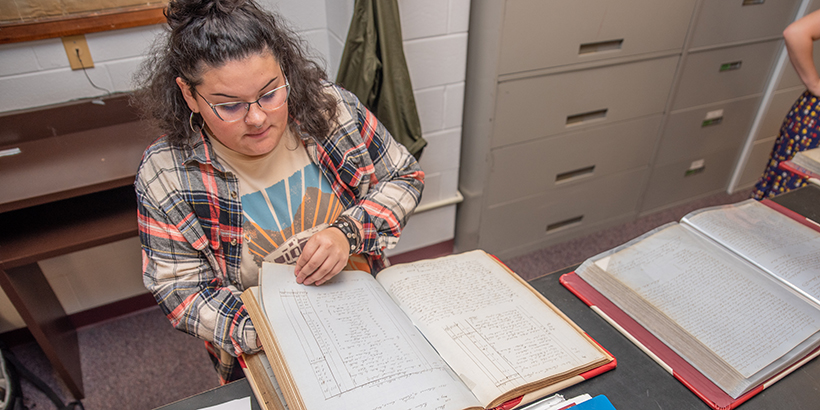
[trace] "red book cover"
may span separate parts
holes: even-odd
[[[820,175],[813,172],[807,169],[796,164],[789,160],[785,160],[787,161],[782,161],[778,164],[778,168],[795,174],[804,178],[811,178],[820,179]]]

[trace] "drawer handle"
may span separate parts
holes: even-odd
[[[545,232],[550,232],[566,227],[573,225],[578,224],[582,221],[583,215],[571,218],[548,225]]]
[[[557,182],[565,182],[568,180],[577,179],[583,177],[589,176],[593,174],[595,167],[594,165],[592,166],[583,168],[559,174],[556,175],[555,180]]]
[[[705,170],[705,160],[701,159],[692,162],[689,168],[685,171],[684,177],[687,177],[701,173]]]
[[[718,125],[722,123],[723,118],[722,116],[716,118],[706,119],[702,121],[702,127],[706,127],[711,126]]]
[[[742,61],[737,61],[735,62],[725,63],[720,66],[720,70],[718,71],[722,72],[736,70],[740,69],[742,64]]]
[[[614,40],[591,43],[581,44],[579,48],[579,55],[583,55],[604,52],[621,50],[624,39],[617,39],[619,40]]]
[[[566,126],[572,126],[579,125],[593,121],[596,121],[605,119],[607,114],[608,109],[603,109],[590,112],[582,113],[568,116],[566,120]]]
[[[742,6],[755,5],[759,5],[765,3],[765,0],[743,0]]]

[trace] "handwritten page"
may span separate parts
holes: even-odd
[[[264,264],[261,290],[264,307],[307,409],[410,409],[427,407],[433,409],[463,409],[479,404],[402,312],[397,308],[371,275],[364,272],[344,271],[321,287],[296,284],[292,266]]]
[[[812,300],[820,307],[820,233],[807,227],[780,213],[754,200],[748,200],[738,204],[706,209],[686,216],[682,222],[715,239],[729,249],[745,258],[762,269],[773,274],[785,283]]]
[[[721,248],[709,244],[707,240],[679,224],[675,224],[660,230],[609,256],[607,261],[606,272],[633,291],[641,298],[677,324],[747,378],[761,370],[820,330],[820,312],[808,302],[796,297],[750,265]],[[663,341],[665,335],[658,335]]]
[[[483,252],[476,251],[441,259],[394,266],[378,275],[378,280],[437,349],[440,355],[460,376],[484,405],[510,389],[579,367],[604,356],[557,314]]]

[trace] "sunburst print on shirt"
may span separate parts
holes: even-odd
[[[263,260],[281,263],[293,263],[298,257],[304,244],[314,232],[323,228],[337,217],[343,210],[343,206],[316,165],[311,163],[284,179],[265,189],[242,195],[241,200],[245,216],[244,230],[248,251],[258,266]]]

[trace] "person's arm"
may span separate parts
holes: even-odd
[[[349,123],[342,123],[342,131],[333,137],[338,139],[330,143],[336,152],[325,151],[326,156],[343,155],[347,159],[338,172],[357,183],[359,192],[366,192],[344,211],[343,215],[349,216],[356,223],[360,237],[360,244],[355,253],[381,254],[384,249],[394,247],[409,214],[414,211],[420,200],[424,184],[424,174],[415,158],[393,138],[383,125],[352,93],[339,89],[343,102],[339,108],[347,111],[339,115],[350,119]],[[307,270],[302,272],[301,267],[309,263],[301,257],[297,263],[297,281],[321,284],[339,272],[321,275],[321,279],[315,280]],[[345,254],[345,264],[349,250],[347,241],[338,229],[332,228],[321,232],[313,237],[329,236],[333,236]],[[304,256],[309,251],[306,245]]]
[[[358,144],[363,144],[367,157],[359,163],[359,171],[372,168],[372,175],[360,175],[359,191],[360,195],[355,204],[342,213],[360,223],[361,246],[357,251],[362,253],[379,254],[384,250],[395,246],[409,215],[413,212],[420,201],[424,184],[424,174],[415,158],[399,143],[393,138],[380,121],[351,93],[341,90],[344,106],[349,109],[355,123],[357,133],[351,133],[351,139]],[[342,170],[349,171],[350,167]]]
[[[801,80],[810,92],[815,95],[820,95],[820,79],[813,58],[813,42],[820,38],[820,10],[817,10],[799,19],[788,26],[783,33],[790,61],[798,74]]]
[[[259,351],[255,329],[242,302],[237,298],[238,290],[224,282],[212,269],[212,263],[197,246],[208,247],[204,234],[193,246],[190,240],[190,232],[182,233],[180,228],[190,231],[196,230],[198,225],[190,223],[192,212],[178,193],[166,192],[167,182],[155,183],[167,175],[158,175],[153,178],[150,187],[138,176],[135,186],[138,200],[138,220],[143,259],[143,280],[146,287],[154,296],[163,312],[176,329],[213,343],[230,354],[251,353]],[[184,213],[189,218],[182,218]]]

